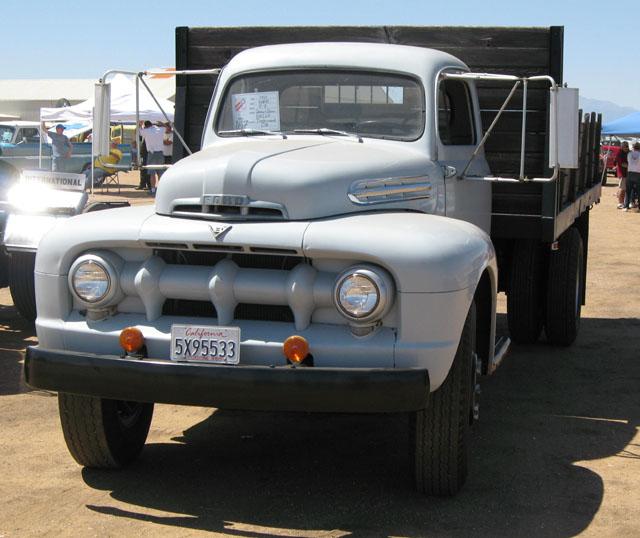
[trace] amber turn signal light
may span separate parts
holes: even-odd
[[[120,332],[119,342],[123,350],[127,353],[137,353],[145,346],[144,337],[140,329],[133,327],[127,327]]]
[[[309,342],[302,336],[295,335],[287,338],[283,345],[283,351],[286,358],[294,364],[299,364],[309,355]]]

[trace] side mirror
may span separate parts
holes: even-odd
[[[94,155],[109,155],[110,145],[110,98],[111,88],[109,83],[97,83],[95,86],[95,95],[93,119],[93,133],[92,137],[94,150]]]
[[[549,167],[553,168],[557,165],[561,168],[578,169],[578,146],[580,119],[579,114],[579,96],[577,88],[566,88],[560,87],[555,91],[551,90],[549,126]]]

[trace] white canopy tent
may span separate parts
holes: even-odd
[[[111,98],[110,113],[111,121],[115,123],[136,123],[136,90],[135,79],[122,74],[117,74],[110,80],[111,88]],[[93,121],[94,98],[93,97],[81,103],[69,107],[55,108],[40,108],[40,120],[47,122],[80,121]],[[146,89],[141,87],[139,93],[139,119],[144,120],[166,122],[166,118],[152,97]],[[174,103],[165,99],[157,98],[159,104],[172,122],[174,114]]]
[[[134,123],[138,121],[166,122],[168,118],[172,123],[174,118],[174,103],[168,100],[152,96],[146,88],[139,87],[137,97],[135,79],[122,73],[116,73],[110,81],[109,121],[115,123]],[[89,123],[93,127],[95,108],[95,96],[83,102],[69,107],[53,108],[41,108],[40,113],[41,122],[68,122],[72,121]],[[93,192],[94,176],[94,149],[92,136],[91,175],[91,192]]]
[[[94,178],[94,160],[95,150],[106,152],[104,144],[109,142],[109,133],[103,133],[104,126],[108,129],[109,123],[136,123],[140,121],[163,122],[174,120],[174,103],[166,99],[154,97],[142,76],[211,75],[218,75],[221,69],[210,69],[208,70],[154,71],[134,72],[112,70],[107,72],[96,86],[95,96],[82,103],[70,107],[56,108],[41,108],[41,122],[79,121],[89,120],[95,127],[92,139],[91,172],[91,192],[93,192]],[[188,153],[192,153],[179,132],[173,131]],[[166,168],[166,165],[154,165],[145,165],[145,168]],[[139,147],[139,132],[136,124],[136,139]],[[105,83],[108,77],[112,77],[108,85]],[[112,168],[119,168],[113,164]]]

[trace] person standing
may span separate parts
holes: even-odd
[[[163,142],[165,129],[153,124],[149,120],[143,122],[143,127],[141,131],[141,135],[146,145],[148,154],[147,159],[147,165],[164,165]],[[151,192],[155,196],[156,189],[156,185],[160,178],[161,174],[160,169],[148,169]]]
[[[145,141],[141,138],[140,151],[140,161],[142,167],[139,172],[140,176],[139,186],[135,190],[150,190],[151,188],[149,181],[149,175],[148,171],[145,167],[147,164],[148,153]]]
[[[67,168],[67,163],[71,156],[73,148],[72,144],[67,136],[63,134],[65,127],[61,124],[56,125],[55,129],[55,133],[48,132],[45,123],[42,121],[42,129],[47,136],[52,140],[52,171],[57,172],[65,172]]]
[[[627,183],[627,178],[628,162],[627,157],[629,153],[629,146],[627,141],[622,142],[620,150],[617,155],[615,160],[617,171],[617,176],[619,179],[619,187],[617,195],[618,199],[618,209],[623,209],[625,206]]]
[[[173,144],[173,133],[171,125],[168,121],[165,125],[165,130],[163,142],[164,164],[172,164]]]
[[[628,211],[630,206],[633,205],[633,200],[640,195],[640,141],[633,144],[633,151],[628,153],[628,170],[626,191],[624,203],[624,211]],[[640,206],[638,210],[640,212]]]

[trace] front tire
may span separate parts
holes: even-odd
[[[8,286],[8,273],[9,257],[4,250],[0,248],[0,288],[4,288],[4,287]]]
[[[464,484],[468,471],[468,457],[475,388],[475,352],[476,310],[473,302],[466,319],[458,348],[449,374],[439,389],[429,395],[427,408],[413,413],[411,417],[411,448],[414,456],[415,482],[418,491],[427,495],[438,496],[451,496],[456,494]]]
[[[100,469],[114,469],[123,467],[137,459],[144,446],[152,418],[154,405],[150,403],[127,402],[63,393],[59,393],[58,398],[60,419],[65,440],[69,451],[75,460],[82,466]]]
[[[14,252],[9,256],[8,263],[8,279],[11,297],[15,307],[23,318],[30,322],[34,321],[37,315],[36,308],[34,275],[35,261],[35,253],[25,252]]]

